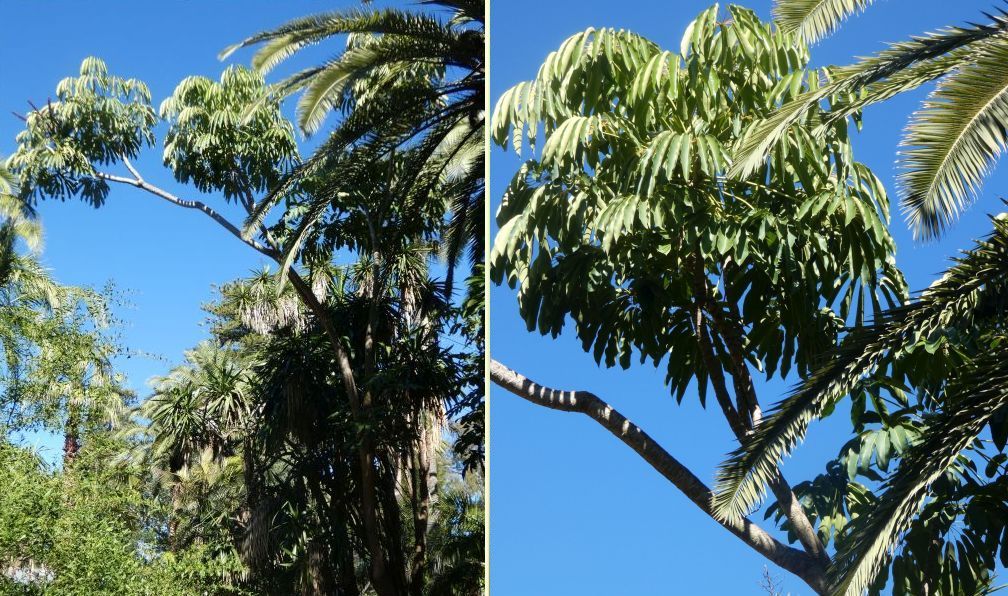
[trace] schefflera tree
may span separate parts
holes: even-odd
[[[143,81],[112,75],[101,58],[89,57],[82,62],[78,76],[65,78],[57,85],[56,98],[25,116],[25,128],[16,136],[17,150],[7,159],[6,167],[19,177],[21,197],[31,205],[46,199],[80,199],[98,208],[104,204],[113,184],[131,185],[177,205],[202,211],[240,238],[241,223],[234,224],[204,202],[184,200],[148,182],[132,164],[144,148],[156,145],[155,128],[163,122],[168,124],[164,140],[164,163],[180,183],[189,183],[202,192],[221,192],[228,203],[237,202],[250,213],[257,195],[274,186],[299,160],[292,124],[283,117],[276,102],[268,99],[263,77],[243,67],[229,67],[218,81],[195,75],[184,79],[155,112],[149,89]],[[267,248],[248,240],[259,251]]]
[[[492,281],[516,288],[520,312],[530,330],[556,337],[570,320],[585,350],[602,366],[628,368],[634,359],[666,368],[666,383],[679,402],[693,386],[704,406],[711,393],[735,436],[743,442],[761,422],[761,405],[754,381],[757,374],[790,378],[807,376],[849,328],[906,297],[905,283],[894,262],[894,243],[887,230],[889,202],[883,185],[867,167],[854,159],[849,137],[850,119],[824,120],[828,105],[809,113],[750,175],[730,176],[732,152],[754,125],[787,100],[829,81],[830,71],[809,68],[809,53],[799,38],[760,21],[752,11],[731,5],[724,20],[716,5],[701,13],[686,29],[679,51],[669,51],[626,30],[590,29],[569,38],[545,60],[536,78],[507,90],[496,103],[492,133],[497,144],[532,153],[508,186],[497,214],[499,229],[489,260]],[[715,516],[710,488],[647,435],[592,393],[544,388],[494,360],[490,378],[501,387],[542,406],[588,414],[631,447],[703,510],[768,559],[825,594],[829,532],[815,524],[778,470],[769,483],[795,548],[783,544],[745,517]],[[830,103],[848,102],[851,97],[828,97]]]
[[[423,550],[411,558],[401,537],[402,511],[387,487],[394,486],[395,466],[385,465],[394,456],[410,452],[411,446],[381,435],[380,420],[402,413],[428,395],[414,390],[415,402],[386,403],[380,393],[379,351],[383,349],[379,318],[389,306],[388,295],[401,288],[393,269],[403,261],[421,261],[414,273],[418,284],[428,285],[426,263],[444,215],[444,198],[437,189],[424,192],[415,189],[410,147],[390,156],[356,152],[354,147],[323,162],[311,176],[290,177],[301,162],[292,124],[281,113],[279,99],[271,95],[262,75],[240,66],[228,67],[217,80],[196,76],[185,78],[155,112],[149,89],[142,81],[113,75],[102,60],[92,57],[83,60],[78,77],[68,77],[58,84],[56,98],[29,113],[6,166],[20,178],[21,198],[30,204],[47,199],[79,199],[100,208],[115,185],[131,186],[182,208],[200,211],[242,242],[272,260],[320,329],[330,353],[333,376],[328,380],[334,397],[346,401],[354,430],[354,499],[360,534],[354,541],[377,594],[401,594],[421,589],[426,566]],[[348,331],[332,292],[326,293],[330,264],[338,250],[356,257],[366,279],[360,293],[369,317],[364,334]],[[215,203],[179,196],[150,182],[133,163],[143,150],[153,146],[163,129],[163,161],[177,182],[224,198]],[[265,210],[283,202],[285,210],[275,225],[265,223]],[[441,318],[429,326],[429,335],[441,332]],[[433,505],[428,502],[415,513],[427,515]],[[415,294],[401,300],[417,301]]]

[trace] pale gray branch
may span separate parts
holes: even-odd
[[[781,543],[747,518],[737,522],[717,520],[713,514],[713,493],[703,482],[644,431],[599,397],[587,391],[563,391],[539,385],[495,360],[490,361],[490,378],[495,384],[532,403],[552,409],[585,414],[600,424],[632,449],[668,480],[705,513],[768,560],[799,577],[820,594],[825,594],[827,589],[822,561],[804,552]]]
[[[120,156],[125,166],[136,179],[138,181],[143,182],[143,179],[139,172],[125,156]]]
[[[109,181],[133,186],[181,207],[198,210],[209,216],[233,235],[262,254],[271,258],[276,259],[275,250],[261,244],[254,240],[243,238],[240,229],[208,205],[200,201],[182,199],[165,190],[144,181],[139,175],[132,165],[124,161],[135,178],[131,178],[100,172],[95,173],[96,177]]]

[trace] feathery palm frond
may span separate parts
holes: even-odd
[[[858,329],[845,338],[835,356],[811,376],[789,397],[777,405],[756,430],[751,439],[734,452],[719,470],[715,501],[716,515],[727,519],[737,519],[745,516],[761,499],[781,460],[804,436],[809,423],[853,388],[859,380],[874,373],[894,352],[928,338],[949,326],[964,328],[1003,313],[1008,304],[1008,216],[1001,215],[994,219],[995,232],[964,256],[914,302],[885,312],[870,326]]]
[[[9,170],[4,163],[0,160],[0,194],[7,195],[16,194],[17,183],[16,178]]]
[[[846,18],[867,8],[874,0],[776,0],[773,7],[773,18],[781,29],[788,32],[797,32],[806,43],[814,43],[833,33]]]
[[[411,183],[401,187],[399,192],[416,195],[427,194],[442,202],[444,253],[450,278],[465,252],[474,261],[482,257],[484,188],[483,184],[484,72],[483,0],[453,0],[423,3],[427,7],[449,11],[453,15],[446,23],[437,12],[408,11],[396,9],[339,11],[295,20],[273,30],[257,34],[224,51],[223,57],[242,47],[261,45],[253,60],[253,67],[267,71],[303,48],[342,35],[348,36],[346,50],[323,64],[297,73],[273,86],[274,96],[285,97],[301,91],[297,109],[299,126],[309,134],[316,132],[331,112],[343,112],[340,123],[318,150],[257,206],[245,225],[246,233],[257,228],[267,212],[315,175],[354,154],[357,159],[383,160],[394,154],[410,153],[410,172],[403,177]],[[285,248],[285,269],[297,258],[302,244],[326,213],[327,203],[345,189],[345,185],[329,194],[323,193],[300,220],[298,232]]]
[[[978,357],[966,373],[951,382],[945,393],[945,408],[928,422],[927,431],[915,445],[904,455],[898,471],[886,482],[885,490],[876,506],[852,522],[850,537],[842,542],[830,572],[835,594],[846,596],[860,595],[873,582],[902,533],[906,531],[928,493],[929,486],[946,472],[964,450],[975,441],[990,419],[1008,407],[1008,351],[1003,343]]]
[[[370,11],[354,10],[336,12],[296,19],[276,29],[257,34],[225,50],[220,56],[224,59],[239,49],[266,43],[251,60],[257,70],[267,71],[309,45],[317,44],[339,35],[350,35],[350,42],[345,52],[320,67],[297,74],[278,84],[276,88],[288,95],[301,90],[307,91],[299,101],[299,124],[308,134],[316,132],[327,114],[334,109],[360,108],[361,99],[387,93],[386,84],[403,77],[434,76],[448,68],[462,69],[463,73],[481,70],[483,61],[482,35],[479,28],[463,27],[462,24],[474,21],[482,24],[482,14],[478,19],[468,18],[444,23],[434,15],[391,9]],[[477,80],[468,80],[465,85],[468,90],[482,92],[476,89]],[[461,11],[467,15],[474,11]]]
[[[735,149],[736,162],[733,174],[752,172],[762,164],[769,151],[786,137],[791,126],[803,121],[821,101],[830,100],[833,112],[826,118],[827,123],[856,114],[865,107],[935,80],[941,80],[937,89],[911,119],[901,144],[907,148],[901,156],[900,192],[903,209],[917,237],[936,238],[974,198],[980,184],[1004,149],[1008,124],[1008,71],[1003,67],[1008,50],[1008,14],[1003,10],[989,16],[990,23],[947,28],[894,45],[870,58],[832,72],[831,82],[784,105],[773,115],[753,125]],[[776,8],[790,10],[797,16],[805,2],[782,3]]]
[[[907,148],[902,151],[898,163],[903,170],[899,179],[904,210],[915,233],[928,238],[936,237],[975,197],[979,186],[1004,148],[1008,137],[1008,38],[998,37],[979,49],[972,61],[953,72],[940,82],[937,89],[910,121],[902,145]]]
[[[9,233],[23,240],[31,251],[36,253],[41,250],[42,238],[41,228],[36,218],[36,214],[33,208],[18,196],[20,192],[17,178],[6,166],[4,161],[0,159],[0,218],[4,221]]]
[[[225,59],[238,50],[266,43],[253,57],[252,66],[258,70],[267,72],[305,47],[322,42],[334,36],[343,34],[400,36],[421,39],[438,39],[444,26],[439,20],[428,15],[392,9],[374,10],[353,9],[345,11],[336,11],[294,19],[275,29],[255,34],[221,52],[220,58]]]
[[[735,176],[754,172],[764,161],[768,153],[784,136],[791,126],[803,120],[816,110],[822,101],[838,96],[842,116],[850,115],[851,110],[844,111],[844,106],[854,105],[859,109],[903,91],[911,90],[944,75],[968,61],[972,51],[987,41],[1008,32],[1008,12],[990,16],[992,23],[962,27],[947,27],[935,32],[895,44],[871,57],[865,58],[850,66],[835,70],[831,81],[817,90],[807,92],[784,104],[772,115],[754,124],[734,151],[735,160],[731,171]],[[860,98],[846,97],[877,84],[891,82],[896,76],[899,86],[881,85],[877,95]],[[950,62],[941,62],[941,68],[926,68],[934,61],[940,60],[951,54],[961,59]],[[914,76],[901,75],[911,69]]]

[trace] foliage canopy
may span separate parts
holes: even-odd
[[[808,54],[794,35],[777,32],[746,9],[732,5],[730,25],[717,21],[717,6],[703,12],[686,31],[680,52],[664,51],[646,39],[625,31],[590,30],[570,38],[548,57],[535,80],[511,88],[500,99],[495,110],[494,141],[535,147],[540,125],[546,136],[540,155],[526,162],[510,183],[497,216],[501,228],[490,257],[491,277],[518,287],[521,312],[529,328],[556,335],[570,316],[585,349],[609,366],[629,366],[633,349],[656,363],[667,357],[668,382],[681,399],[691,379],[699,378],[702,400],[708,374],[696,344],[695,306],[703,306],[714,321],[728,321],[745,331],[745,357],[768,373],[808,372],[823,352],[833,346],[846,320],[858,321],[903,297],[905,285],[893,259],[893,243],[887,230],[888,198],[882,185],[869,169],[853,159],[845,120],[834,122],[820,142],[809,133],[823,115],[811,113],[755,172],[745,177],[730,176],[731,150],[754,124],[788,99],[817,84],[822,73],[807,69]]]

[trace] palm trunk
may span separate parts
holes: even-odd
[[[331,527],[330,549],[335,560],[337,589],[338,596],[361,596],[357,578],[357,569],[354,546],[351,540],[351,520],[352,514],[347,510],[345,505],[349,496],[346,491],[346,485],[336,479],[335,475],[331,475],[324,479],[320,477],[318,491],[329,495],[330,499],[326,508],[327,518]]]
[[[365,429],[357,453],[357,461],[361,479],[360,495],[361,501],[361,515],[364,527],[365,541],[370,558],[371,576],[373,586],[378,596],[400,596],[390,578],[382,543],[377,510],[378,506],[375,492],[376,486],[374,463],[376,456],[369,430]],[[369,391],[365,391],[362,400],[349,358],[341,343],[340,335],[333,323],[331,318],[305,281],[292,268],[288,273],[289,279],[304,303],[318,319],[330,341],[335,354],[342,381],[347,395],[353,420],[357,423],[366,425],[372,402]]]
[[[308,584],[303,591],[308,596],[325,596],[332,593],[331,582],[331,566],[329,563],[325,545],[319,544],[316,540],[308,543]]]
[[[416,442],[412,456],[411,466],[411,495],[413,519],[413,551],[411,559],[410,592],[412,596],[422,596],[426,572],[427,538],[430,517],[429,513],[430,497],[427,480],[428,464],[426,453],[425,431],[421,430],[420,436]]]
[[[342,541],[338,546],[339,550],[336,554],[337,558],[337,576],[339,596],[360,596],[360,590],[357,583],[354,556],[353,550],[350,543],[345,523],[338,529],[342,534]]]
[[[74,406],[68,406],[68,415],[64,430],[63,461],[64,468],[68,467],[72,463],[80,449],[79,424],[79,414]]]
[[[170,490],[171,508],[168,523],[168,550],[172,552],[177,552],[181,546],[178,542],[178,524],[177,513],[181,499],[181,494],[180,485],[177,480],[172,485]]]
[[[388,580],[398,594],[410,595],[404,550],[404,541],[401,509],[396,488],[396,476],[397,472],[393,464],[391,456],[384,456],[382,460],[380,479],[382,483],[377,493],[380,500],[382,516],[381,521],[385,534],[386,542],[389,546],[388,555]]]

